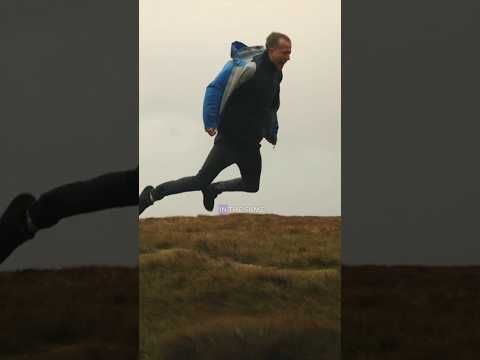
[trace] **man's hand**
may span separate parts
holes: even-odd
[[[216,128],[206,128],[205,130],[210,136],[214,136],[216,134],[217,130]]]

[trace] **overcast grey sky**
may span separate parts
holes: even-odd
[[[293,3],[287,0],[261,2],[248,0],[241,3],[230,1],[199,1],[163,2],[145,0],[140,2],[139,65],[140,106],[139,147],[141,188],[148,184],[157,185],[162,182],[196,174],[214,142],[203,130],[202,113],[203,96],[206,87],[229,59],[231,41],[239,40],[249,45],[263,45],[268,34],[273,31],[284,32],[292,38],[291,60],[283,69],[284,76],[281,86],[281,105],[278,115],[280,127],[278,144],[275,149],[264,140],[261,147],[263,164],[260,192],[254,194],[242,193],[224,193],[217,199],[217,204],[263,207],[264,212],[288,215],[340,215],[341,177],[340,148],[340,103],[341,57],[340,2],[332,0],[321,1],[311,0]],[[202,205],[200,192],[192,192],[167,197],[145,212],[143,217],[207,214]],[[234,165],[222,172],[217,179],[221,180],[239,176],[239,169]]]

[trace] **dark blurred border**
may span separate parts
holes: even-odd
[[[478,165],[479,144],[478,69],[480,54],[478,43],[480,5],[476,1],[440,2],[431,0],[384,2],[378,0],[356,1],[342,1],[342,259],[344,266],[342,270],[342,353],[344,359],[473,359],[479,352],[478,317],[474,315],[479,292],[478,271],[480,248],[477,220],[479,197],[480,169]]]
[[[137,1],[93,0],[9,0],[0,2],[0,31],[2,79],[0,83],[0,119],[0,135],[2,150],[0,154],[2,173],[0,180],[0,209],[4,209],[15,195],[21,192],[30,192],[37,196],[63,184],[94,178],[105,173],[128,170],[138,166],[138,5]],[[57,226],[39,233],[34,240],[25,244],[3,265],[2,269],[48,268],[87,265],[116,265],[137,266],[137,208],[129,207],[69,218],[61,221]]]
[[[479,25],[476,18],[480,12],[480,5],[476,1],[440,2],[434,0],[385,2],[374,0],[358,2],[347,0],[342,3],[342,172],[343,262],[349,264],[411,264],[434,265],[470,265],[480,263],[477,219],[479,198],[480,168],[478,164],[479,144],[478,69],[480,49],[477,45]]]
[[[2,211],[16,194],[27,191],[37,196],[59,185],[89,179],[105,173],[135,168],[138,164],[138,2],[111,0],[5,0],[0,3],[0,120],[1,166],[0,187],[0,207]],[[0,293],[1,345],[2,358],[68,359],[136,359],[138,352],[138,228],[136,206],[74,217],[62,221],[56,226],[41,232],[35,239],[21,247],[2,265]]]

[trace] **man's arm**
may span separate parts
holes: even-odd
[[[279,127],[277,113],[279,109],[280,105],[280,86],[279,86],[274,99],[274,109],[273,134],[275,138],[275,143],[277,136]]]
[[[278,123],[277,112],[280,106],[280,99],[279,95],[280,91],[280,87],[279,86],[274,96],[272,107],[270,108],[271,120],[271,129],[272,133],[267,136],[265,136],[265,139],[273,145],[275,146],[277,142],[277,137],[279,125]]]
[[[209,131],[206,129],[215,129],[218,127],[220,107],[222,99],[228,79],[231,73],[233,66],[233,62],[229,61],[223,68],[222,70],[212,82],[207,86],[204,98],[203,107],[203,114],[204,127],[207,132]]]
[[[280,87],[279,85],[275,94],[273,105],[275,112],[277,112],[280,106]]]

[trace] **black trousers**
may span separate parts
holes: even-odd
[[[159,199],[165,196],[184,192],[204,190],[208,189],[213,191],[218,194],[227,191],[257,192],[259,188],[262,163],[260,151],[261,144],[256,143],[247,145],[239,145],[217,135],[213,146],[199,172],[194,176],[184,177],[176,180],[163,183],[159,185],[154,189],[153,194],[154,198]],[[232,164],[236,164],[239,168],[241,174],[241,178],[236,178],[231,180],[212,183],[221,171]]]
[[[109,173],[84,181],[75,182],[57,187],[41,195],[37,201],[35,201],[29,210],[29,214],[33,222],[39,229],[50,227],[57,223],[60,219],[75,215],[97,211],[111,208],[138,205],[138,167],[132,170]]]

